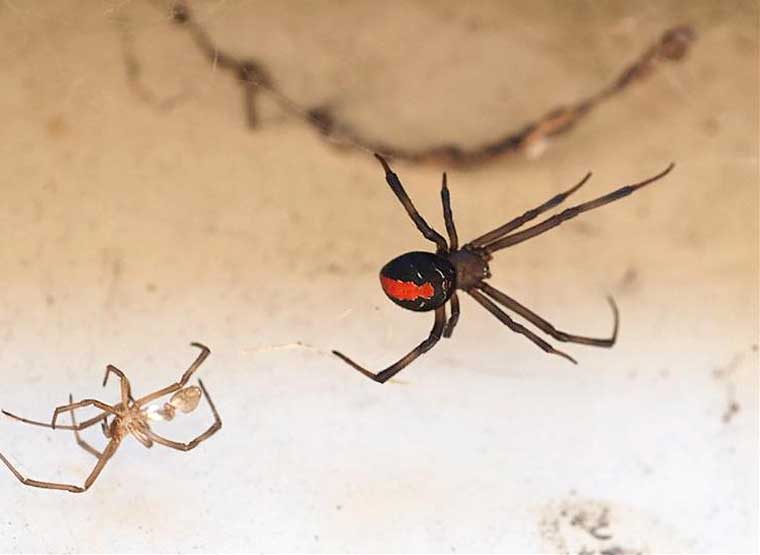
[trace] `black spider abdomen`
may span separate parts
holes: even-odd
[[[397,305],[410,310],[423,312],[433,310],[441,306],[449,300],[455,288],[456,271],[453,265],[445,258],[429,252],[414,251],[406,253],[388,262],[380,271],[380,278],[382,287],[387,296]]]

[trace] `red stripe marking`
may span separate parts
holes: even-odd
[[[435,293],[432,283],[427,282],[421,285],[411,282],[396,280],[381,275],[380,278],[383,290],[390,296],[398,300],[415,300],[421,298],[429,299],[433,297]]]

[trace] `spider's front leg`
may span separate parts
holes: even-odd
[[[543,213],[557,206],[579,189],[591,178],[592,174],[588,172],[581,181],[571,188],[556,195],[539,206],[530,210],[495,229],[469,242],[467,246],[478,248],[482,247],[494,241],[534,219]]]
[[[542,234],[583,213],[616,201],[626,197],[640,189],[665,177],[676,166],[672,162],[668,167],[654,176],[639,182],[619,188],[607,194],[587,202],[568,208],[561,212],[550,217],[545,220],[522,231],[503,236],[483,246],[483,250],[490,254],[508,247],[515,245]],[[585,179],[571,192],[584,183]]]
[[[459,247],[458,236],[454,222],[449,190],[447,184],[447,175],[444,171],[442,178],[441,197],[444,219],[449,239],[449,248],[452,253],[458,250]],[[460,314],[460,309],[459,300],[455,290],[450,297],[451,307],[451,313],[449,319],[444,326],[443,337],[450,338],[458,322]]]
[[[56,424],[54,429],[73,430],[81,431],[99,422],[102,424],[110,412],[102,412],[102,413],[75,425],[64,425]],[[18,416],[3,409],[1,413],[9,417],[24,423],[37,426],[49,428],[54,427],[48,422],[36,421]]]
[[[455,251],[459,248],[458,243],[458,237],[455,224],[453,218],[453,213],[451,207],[450,195],[447,183],[447,175],[444,171],[442,178],[441,198],[445,223],[449,237],[449,248],[451,252]]]
[[[381,384],[386,382],[421,355],[430,350],[441,338],[446,324],[446,315],[445,304],[435,310],[435,318],[433,327],[428,337],[404,357],[381,372],[374,373],[361,366],[340,352],[333,350],[333,353],[355,369],[367,377]]]
[[[134,402],[131,392],[131,386],[129,380],[122,371],[114,366],[109,364],[106,369],[106,370],[102,384],[104,388],[107,385],[108,379],[111,373],[115,374],[116,376],[120,378],[120,382],[122,406],[126,408],[129,404],[129,402]]]
[[[94,406],[108,414],[107,413],[118,415],[117,411],[110,405],[94,399],[87,399],[74,403],[69,403],[69,404],[57,407],[54,411],[50,426],[52,429],[56,429],[56,425],[59,414],[72,411],[72,410],[88,406]],[[93,423],[94,419],[90,419],[87,423]],[[84,425],[80,425],[77,429],[81,430]],[[100,421],[100,415],[96,418]]]

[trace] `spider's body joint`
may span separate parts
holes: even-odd
[[[153,440],[149,437],[150,427],[146,413],[138,407],[132,406],[127,409],[124,414],[115,418],[110,427],[109,434],[111,438],[123,439],[127,435],[131,435],[147,448],[153,447]]]
[[[449,261],[452,263],[456,270],[456,284],[457,288],[467,291],[475,287],[485,279],[492,277],[488,263],[490,256],[486,254],[466,246],[461,249],[453,252],[448,257]]]

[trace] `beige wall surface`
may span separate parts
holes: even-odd
[[[595,176],[574,198],[584,201],[677,163],[674,172],[655,185],[495,257],[491,282],[566,331],[604,336],[612,324],[604,296],[614,294],[622,315],[619,343],[611,350],[564,344],[579,366],[545,354],[466,298],[457,332],[384,386],[368,381],[329,353],[336,347],[376,370],[394,361],[428,334],[432,317],[402,310],[386,300],[377,281],[377,269],[400,252],[429,248],[386,186],[377,162],[362,149],[338,149],[266,95],[259,98],[259,126],[246,127],[239,86],[227,71],[205,59],[188,32],[170,21],[167,3],[143,1],[0,1],[0,408],[44,421],[69,396],[118,401],[117,385],[99,386],[106,363],[126,370],[138,395],[172,382],[195,356],[189,341],[203,341],[214,351],[200,372],[225,422],[221,432],[188,454],[127,440],[89,492],[79,495],[24,487],[0,466],[0,552],[342,551],[635,553],[688,552],[752,552],[758,543],[758,11],[756,2],[263,2],[223,1],[193,2],[194,16],[221,49],[260,61],[280,89],[302,107],[329,106],[340,121],[373,140],[412,149],[445,142],[470,147],[521,127],[553,107],[578,100],[605,85],[671,26],[690,23],[698,35],[684,61],[659,64],[647,78],[601,106],[574,129],[532,150],[468,168],[398,162],[393,164],[420,210],[440,230],[440,171],[447,170],[460,237],[473,238],[574,184],[589,169]],[[80,484],[94,462],[67,431],[49,431],[0,417],[0,451],[28,477]],[[205,403],[198,412],[160,427],[167,436],[188,440],[211,419]],[[96,427],[85,436],[99,446],[105,441]]]

